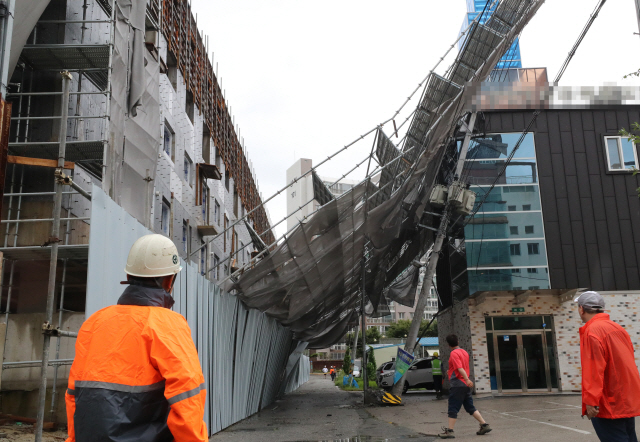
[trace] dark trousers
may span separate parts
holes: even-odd
[[[337,374],[333,373],[331,375],[332,382],[333,381],[335,380],[336,375]]]
[[[441,375],[433,375],[434,384],[434,388],[437,393],[440,394],[442,390],[442,384],[443,376]]]
[[[475,413],[476,409],[474,406],[470,387],[451,387],[449,392],[448,411],[448,418],[457,419],[461,407],[464,406],[465,411],[471,415]]]
[[[596,417],[591,419],[595,431],[601,442],[638,442],[635,429],[635,418],[612,419],[600,418]]]

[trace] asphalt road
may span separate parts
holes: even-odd
[[[258,414],[225,430],[210,439],[216,442],[243,442],[248,441],[271,442],[314,442],[318,441],[365,442],[432,441],[443,425],[447,425],[447,400],[436,401],[433,393],[424,391],[413,391],[403,396],[404,407],[366,407],[362,405],[362,393],[341,391],[322,376],[312,376],[310,382]],[[523,397],[475,398],[475,405],[494,430],[480,439],[501,442],[526,441],[540,441],[585,442],[598,440],[589,421],[581,418],[580,395],[544,395]],[[456,440],[463,441],[468,440],[478,441],[476,421],[462,410],[455,429]]]
[[[321,441],[362,442],[387,442],[405,441],[428,442],[433,441],[434,437],[426,437],[413,430],[374,418],[369,412],[372,408],[362,406],[362,393],[341,391],[323,376],[312,375],[310,381],[295,392],[288,395],[282,400],[271,405],[261,412],[213,436],[210,440],[216,442],[314,442]]]
[[[572,442],[599,441],[588,419],[581,419],[581,399],[579,395],[541,395],[541,396],[482,398],[474,398],[474,405],[494,430],[484,437],[496,442],[529,441],[553,441]],[[447,424],[447,400],[435,401],[433,393],[422,391],[410,392],[403,396],[404,407],[392,408],[369,408],[369,412],[379,419],[399,425],[426,434],[435,434],[441,431],[441,427]],[[456,441],[478,441],[479,436],[475,434],[478,429],[478,423],[462,409],[455,427]]]

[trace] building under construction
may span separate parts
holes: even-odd
[[[110,0],[5,0],[2,32],[5,42],[3,64],[6,117],[1,139],[4,182],[0,244],[3,258],[1,309],[6,323],[2,380],[2,412],[35,417],[43,354],[42,324],[73,334],[103,300],[105,287],[94,287],[95,296],[88,295],[88,274],[109,275],[112,266],[115,285],[125,275],[118,266],[127,252],[124,230],[161,233],[173,239],[188,270],[176,294],[178,311],[188,317],[200,355],[215,353],[205,330],[213,330],[214,296],[222,296],[214,285],[274,241],[254,173],[217,78],[206,38],[199,31],[187,0],[114,1]],[[251,332],[256,339],[271,340],[262,359],[277,368],[253,387],[262,392],[256,400],[241,399],[245,405],[227,416],[207,416],[212,433],[258,410],[287,386],[278,369],[283,371],[292,346],[291,334],[262,314],[252,323],[273,329],[246,329],[242,322],[230,322],[224,333],[242,326],[245,341]],[[64,390],[74,353],[74,339],[52,334],[46,420],[65,422]],[[246,312],[237,301],[226,307],[216,305],[216,310],[244,322]],[[54,281],[55,316],[47,318],[50,279]],[[53,245],[57,254],[55,277],[50,277]],[[60,207],[54,202],[57,187],[64,186]],[[57,213],[60,218],[59,234],[51,234]],[[100,257],[117,255],[112,262],[100,263]],[[62,151],[65,161],[62,171],[57,164]],[[212,295],[190,300],[194,293]],[[107,216],[123,208],[113,220]],[[108,225],[95,224],[109,218]],[[115,286],[113,297],[122,292]],[[244,369],[256,371],[249,363]],[[233,351],[229,367],[234,366]]]

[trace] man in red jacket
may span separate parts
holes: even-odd
[[[589,291],[583,293],[574,300],[578,305],[579,314],[585,325],[580,328],[580,343],[582,370],[582,413],[590,419],[600,440],[606,442],[637,442],[635,427],[635,417],[640,415],[640,375],[635,361],[633,345],[628,334],[622,327],[611,320],[608,314],[603,313],[605,306],[604,300],[598,292]]]

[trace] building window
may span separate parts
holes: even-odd
[[[517,256],[521,255],[520,246],[520,244],[511,244],[510,247],[510,252],[511,256]]]
[[[219,269],[220,261],[219,257],[215,254],[214,253],[213,264],[213,278],[217,280],[219,279]]]
[[[528,254],[531,255],[536,255],[540,254],[539,248],[539,244],[537,243],[528,243],[527,248],[528,246]]]
[[[400,312],[396,315],[398,315],[398,319],[404,319],[404,314],[405,316],[404,312]]]
[[[224,271],[223,276],[228,276],[229,271],[228,269],[228,265],[225,264],[224,267]]]
[[[240,264],[244,264],[244,258],[243,260],[244,253],[243,253],[245,245],[244,244],[241,240],[240,242],[240,246],[238,250],[238,260]]]
[[[164,128],[164,151],[171,160],[175,162],[175,134],[170,126],[167,121],[165,121]]]
[[[532,274],[536,274],[538,273],[538,269],[536,268],[528,268],[527,271],[527,273]]]
[[[226,254],[227,248],[227,241],[228,233],[229,232],[225,232],[223,236],[224,238],[224,250],[223,250]],[[229,221],[227,216],[225,213],[224,220],[224,230],[226,231],[228,226]]]
[[[511,269],[511,273],[521,273],[521,269]]]
[[[190,260],[190,257],[192,249],[191,249],[193,234],[192,226],[190,225],[188,225],[188,229],[187,248],[187,252],[188,254],[187,259]]]
[[[523,205],[522,208],[523,211],[530,211],[531,209],[531,205],[529,204],[525,205]]]
[[[230,188],[230,176],[229,171],[225,171],[225,187],[228,192]]]
[[[516,207],[515,205],[512,205],[508,206],[508,211],[516,211]]]
[[[517,235],[519,234],[518,227],[519,226],[510,226],[510,234],[513,235]]]
[[[195,107],[193,94],[189,91],[188,90],[186,96],[185,111],[192,124],[194,123],[195,119]]]
[[[605,137],[605,144],[608,168],[609,171],[631,170],[640,168],[637,154],[636,147],[630,139],[626,137],[615,136],[613,137]]]
[[[206,185],[202,187],[202,205],[202,211],[203,221],[204,225],[209,225],[209,199],[210,191],[209,189]]]
[[[167,200],[163,198],[162,200],[161,223],[161,230],[164,236],[170,237],[170,226],[171,208],[170,204]]]
[[[216,199],[214,202],[214,218],[217,225],[220,225],[220,214],[221,212],[220,205]]]
[[[201,242],[200,257],[200,272],[201,276],[206,274],[206,251],[207,247],[204,245],[204,241]]]
[[[525,234],[534,234],[534,226],[525,226]]]
[[[167,75],[170,83],[175,91],[177,91],[178,77],[177,59],[171,51],[167,51]]]
[[[182,234],[183,250],[186,254],[188,251],[187,245],[188,243],[188,237],[187,239],[188,233],[187,234],[188,226],[188,222],[185,220],[183,220]]]
[[[193,183],[192,183],[194,175],[193,170],[193,162],[185,152],[184,161],[184,176],[185,180],[189,186],[193,187]]]

